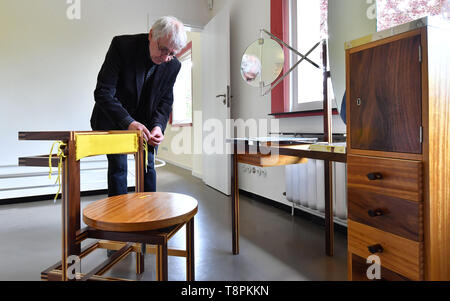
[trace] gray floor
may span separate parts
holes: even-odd
[[[341,233],[335,233],[335,257],[324,256],[324,228],[300,217],[292,217],[289,213],[241,195],[240,214],[240,255],[234,256],[231,252],[231,207],[229,198],[202,183],[199,179],[192,177],[188,171],[168,165],[158,169],[158,190],[188,194],[199,200],[199,211],[195,218],[195,248],[196,280],[253,281],[306,280],[346,280],[347,275],[346,254],[346,236]],[[52,200],[32,203],[0,206],[0,280],[40,280],[40,272],[60,260],[61,253],[60,230],[61,207],[59,201],[55,205]],[[146,273],[139,279],[135,274],[135,255],[130,255],[105,275],[145,280],[155,280],[155,255],[146,255]],[[169,280],[185,280],[185,259],[169,257]],[[82,271],[87,272],[106,258],[105,250],[97,250],[82,261]],[[169,241],[169,247],[185,248],[185,233],[183,229]],[[102,196],[82,198],[82,207],[102,197]]]

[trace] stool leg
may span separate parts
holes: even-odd
[[[167,281],[168,279],[168,254],[167,239],[164,239],[163,243],[157,245],[156,260],[156,272],[157,280],[160,281]]]
[[[186,249],[187,253],[186,262],[186,277],[187,281],[195,281],[195,267],[194,246],[194,218],[192,218],[186,225]]]

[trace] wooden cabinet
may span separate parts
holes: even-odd
[[[448,23],[437,18],[425,18],[417,22],[366,38],[347,43],[346,56],[347,84],[348,180],[348,270],[349,280],[365,280],[365,271],[370,266],[365,261],[369,255],[378,255],[381,261],[382,278],[389,280],[450,280],[450,53],[450,27]]]
[[[350,82],[350,95],[349,102],[351,127],[350,132],[352,148],[356,149],[419,154],[422,150],[420,138],[421,116],[421,81],[420,34],[387,43],[349,54]]]

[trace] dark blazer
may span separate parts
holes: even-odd
[[[93,130],[126,130],[131,122],[135,120],[141,122],[151,131],[155,126],[159,126],[164,133],[172,109],[173,99],[173,88],[176,78],[181,67],[181,63],[175,58],[169,62],[157,66],[154,72],[150,95],[147,99],[141,99],[145,104],[139,104],[140,96],[144,82],[145,60],[150,56],[144,52],[149,50],[148,34],[116,36],[112,41],[104,62],[98,75],[97,84],[94,94],[95,104],[91,118],[91,126]],[[140,111],[145,108],[144,114],[139,114],[141,120],[136,119],[138,107]]]

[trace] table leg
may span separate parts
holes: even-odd
[[[187,253],[186,260],[186,280],[189,281],[195,281],[195,266],[194,245],[194,218],[192,218],[186,225],[186,249]]]
[[[334,232],[333,209],[333,174],[333,162],[325,160],[325,204],[325,237],[326,255],[330,256],[334,256]]]
[[[237,145],[235,142],[234,147],[234,151],[232,155],[231,178],[231,183],[232,187],[231,188],[232,210],[232,240],[233,254],[235,255],[239,254],[239,198],[238,175],[238,170],[237,149]]]

